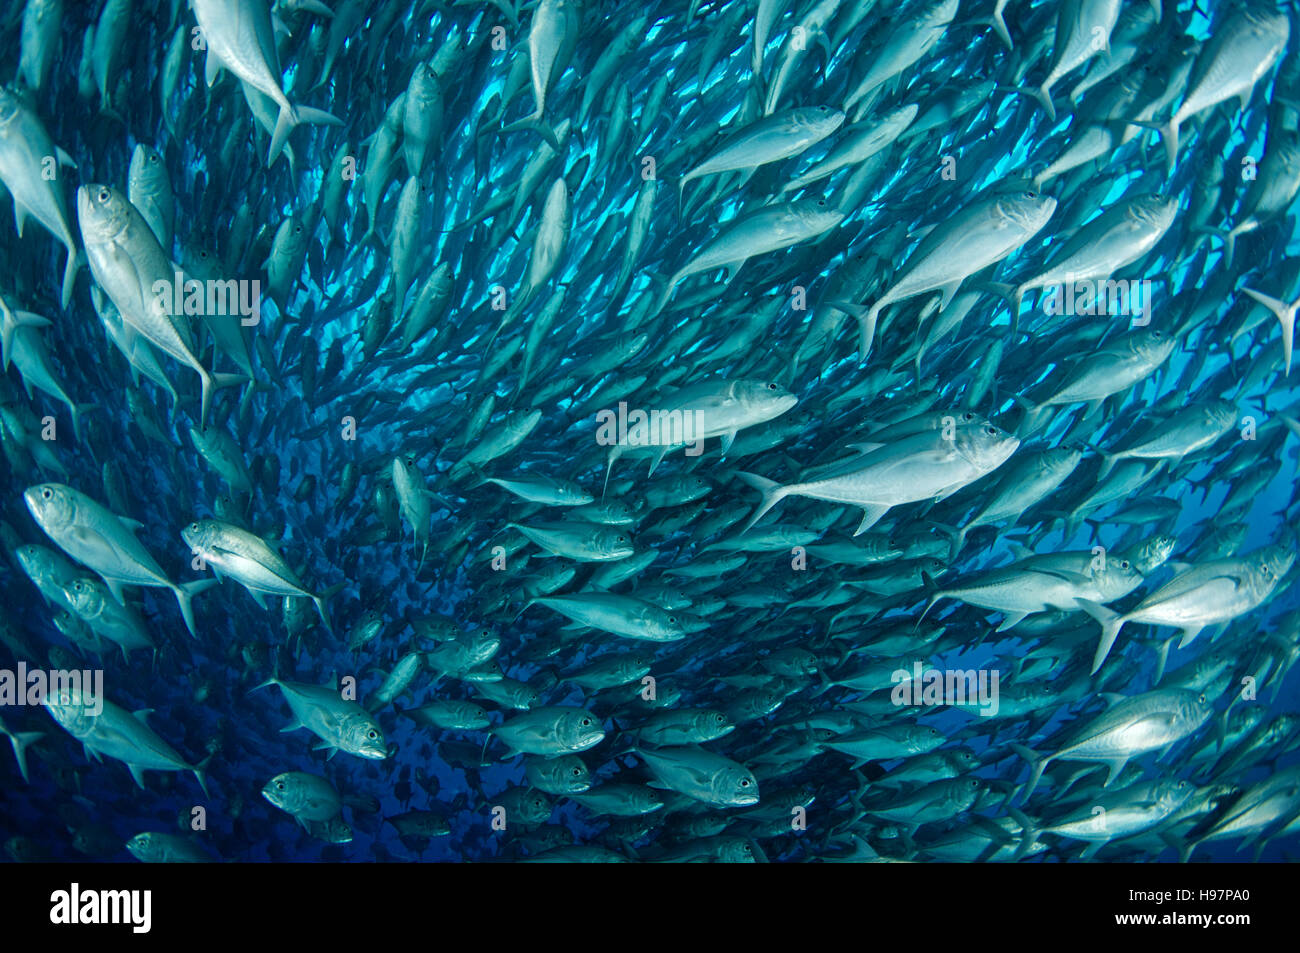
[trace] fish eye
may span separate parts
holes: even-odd
[[[1205,704],[1207,700],[1205,693],[1201,693],[1198,697],[1198,703]]]
[[[1127,559],[1120,561],[1120,569],[1126,570],[1130,568],[1130,563]]]
[[[725,716],[720,713],[715,715],[715,721],[719,724],[725,724],[726,720]]]
[[[990,427],[985,428],[985,433],[991,436],[996,436],[998,432],[996,428],[992,426],[988,426]]]
[[[1030,199],[1034,199],[1038,197],[1036,193],[1031,190],[1024,193],[1024,197]]]
[[[97,195],[98,200],[102,203],[108,201],[110,197],[110,193],[106,187],[101,187]]]
[[[590,718],[584,718],[580,723],[582,727],[590,726],[591,722]]]
[[[581,769],[575,766],[570,773],[575,777],[581,776]]]
[[[777,384],[773,382],[769,382],[766,386],[769,391],[775,391],[779,388]]]
[[[47,500],[52,499],[53,497],[53,491],[47,488],[42,491],[42,497]]]
[[[740,787],[746,787],[750,786],[750,781],[747,777],[740,780]]]
[[[367,737],[372,740],[377,738],[377,732],[372,729],[367,732]]]
[[[283,781],[278,781],[276,786],[279,789],[284,791],[285,785]]]

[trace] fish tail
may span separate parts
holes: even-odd
[[[207,783],[207,768],[214,755],[209,755],[193,767],[190,768],[204,793],[205,797],[211,800],[211,795]]]
[[[12,347],[12,339],[18,320],[13,312],[9,307],[2,294],[0,294],[0,360],[3,364],[3,369],[6,373],[9,366]]]
[[[272,676],[250,689],[246,694],[250,694],[268,686],[279,684],[278,676],[273,675]]]
[[[829,305],[851,315],[857,320],[859,327],[859,359],[861,363],[865,363],[870,353],[874,339],[880,308],[879,303],[869,308],[848,301],[832,301]]]
[[[344,124],[342,120],[328,112],[298,104],[293,107],[299,124],[340,126]]]
[[[1022,830],[1020,842],[1013,859],[1017,862],[1024,857],[1032,847],[1037,837],[1039,830],[1034,820],[1018,809],[1008,806],[1007,810],[1009,815],[1019,824]]]
[[[1111,650],[1126,620],[1123,616],[1093,601],[1076,597],[1076,603],[1086,612],[1099,622],[1102,628],[1101,638],[1095,654],[1090,674],[1095,674],[1104,662]]]
[[[940,591],[934,579],[923,569],[921,573],[924,591],[929,595],[923,611],[917,621],[916,626],[919,626],[935,603],[944,597],[944,593]]]
[[[868,504],[863,506],[863,514],[860,522],[853,534],[855,538],[868,530],[883,518],[890,508],[889,505]]]
[[[1169,652],[1174,639],[1171,637],[1162,642],[1157,652],[1157,662],[1155,671],[1153,677],[1152,686],[1158,686],[1162,680],[1166,670]]]
[[[61,293],[62,307],[66,310],[70,304],[78,271],[83,261],[83,254],[76,249],[72,244],[67,247],[67,255]]]
[[[1248,288],[1241,289],[1257,302],[1272,311],[1281,324],[1283,349],[1285,362],[1285,372],[1288,376],[1292,360],[1296,311],[1300,308],[1300,297],[1294,302],[1288,303]]]
[[[652,476],[655,471],[664,458],[670,447],[664,444],[656,453],[651,462],[647,476]]]
[[[201,421],[205,422],[210,409],[212,396],[220,390],[241,385],[249,379],[244,375],[236,373],[221,373],[209,372],[205,368],[200,372],[203,388],[201,399]]]
[[[614,462],[621,454],[619,445],[616,444],[611,447],[607,456],[607,463],[601,497],[602,501],[605,499]]]
[[[558,153],[562,148],[553,128],[541,118],[541,114],[535,114],[500,129],[502,134],[526,130],[536,132]]]
[[[1178,148],[1179,123],[1172,118],[1166,123],[1162,123],[1145,120],[1127,119],[1121,120],[1128,125],[1132,125],[1155,131],[1159,133],[1165,145],[1168,165],[1168,171],[1172,172],[1176,159]]]
[[[1018,395],[1013,395],[1011,400],[1025,412],[1017,427],[1016,434],[1022,441],[1041,427],[1042,421],[1041,415],[1044,405],[1036,404]]]
[[[652,319],[656,317],[662,312],[669,302],[678,282],[675,278],[666,278],[660,274],[651,271],[649,275],[652,284],[659,285],[661,289],[653,307],[642,319],[645,324]]]
[[[1224,712],[1215,719],[1215,729],[1216,751],[1222,754],[1226,741],[1227,733],[1232,706],[1239,696],[1233,695],[1233,701]]]
[[[13,312],[0,296],[0,358],[3,362],[4,371],[8,370],[13,348],[13,337],[19,327],[48,327],[52,322],[45,318],[32,312],[21,311]]]
[[[819,687],[811,697],[819,697],[834,688],[837,684],[831,680],[824,670],[819,669],[817,676],[819,680]]]
[[[200,426],[206,426],[212,398],[215,388],[212,374],[195,360],[195,368],[201,379],[201,397]]]
[[[367,207],[367,227],[359,239],[358,245],[362,246],[373,242],[376,248],[383,249],[384,247],[377,234],[376,229],[377,209],[372,211]]]
[[[686,180],[684,176],[675,178],[673,181],[675,188],[677,219],[680,223],[683,219],[684,203],[684,192],[686,184]]]
[[[516,614],[513,621],[517,621],[530,607],[539,602],[545,604],[544,600],[537,598],[533,598],[526,601]]]
[[[1014,45],[1001,8],[995,8],[990,19],[990,25],[995,32],[1009,51],[1014,51]]]
[[[964,543],[969,527],[956,527],[932,520],[931,525],[942,535],[946,536],[951,540],[950,553],[950,562],[956,560]]]
[[[787,495],[787,489],[776,482],[752,473],[736,470],[734,475],[753,488],[758,490],[762,495],[759,504],[741,532],[747,531],[777,503]]]
[[[1026,802],[1037,786],[1047,763],[1051,760],[1051,756],[1041,756],[1026,746],[1012,743],[1011,748],[1024,759],[1030,766],[1030,777],[1024,788],[1024,799]]]
[[[1198,226],[1193,231],[1198,233],[1210,235],[1218,238],[1224,245],[1223,251],[1225,264],[1230,267],[1234,258],[1236,233],[1232,230],[1208,226]]]
[[[197,638],[197,633],[193,611],[192,599],[196,595],[217,584],[217,580],[208,578],[197,580],[174,586],[173,590],[190,636]]]
[[[337,583],[319,594],[311,597],[327,633],[333,634],[332,623],[328,608],[328,601],[344,587],[345,583]]]
[[[273,132],[267,160],[267,167],[273,165],[285,146],[289,133],[303,120],[299,118],[296,107],[286,99],[281,102],[275,128]]]
[[[79,443],[81,440],[81,423],[82,415],[93,410],[97,410],[99,405],[92,403],[85,404],[70,404],[70,413],[73,421],[74,435]]]
[[[1055,122],[1057,118],[1057,114],[1056,109],[1051,97],[1050,88],[1050,84],[1045,83],[1037,89],[1029,92],[1043,107],[1051,121]]]
[[[1168,173],[1172,174],[1177,161],[1177,157],[1179,149],[1179,123],[1176,116],[1170,119],[1168,123],[1159,127],[1161,137],[1165,147]]]
[[[27,748],[45,736],[43,732],[19,732],[11,733],[4,729],[0,729],[9,739],[16,757],[22,779],[25,783],[29,783],[29,777],[26,756]]]
[[[486,485],[491,479],[487,473],[476,464],[470,462],[466,462],[466,466],[474,482],[466,485],[465,490],[474,489]]]
[[[1009,308],[1009,338],[1013,342],[1017,339],[1019,319],[1024,295],[1026,289],[1022,286],[992,281],[984,283],[984,287],[1003,298],[1007,301]]]

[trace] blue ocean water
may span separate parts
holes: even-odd
[[[1131,623],[1085,696],[991,727],[956,711],[857,714],[859,729],[924,724],[980,757],[981,799],[939,821],[882,818],[899,789],[877,785],[902,759],[876,759],[862,770],[798,722],[862,700],[861,692],[824,684],[879,633],[919,619],[929,593],[921,579],[847,634],[830,627],[837,608],[787,605],[856,585],[867,573],[811,558],[807,577],[791,572],[791,550],[749,553],[742,567],[703,582],[670,575],[737,533],[759,498],[736,469],[788,482],[890,424],[938,410],[976,411],[1010,434],[1024,423],[1016,397],[1044,394],[1074,361],[1131,329],[1124,315],[1045,321],[1031,292],[1013,339],[1007,303],[986,284],[1026,279],[1104,210],[1143,192],[1177,199],[1176,224],[1122,274],[1156,281],[1150,318],[1181,342],[1164,367],[1108,402],[1099,423],[1066,406],[1016,451],[1085,442],[1090,460],[1007,534],[1041,553],[1122,549],[1159,531],[1177,538],[1172,560],[1195,565],[1294,541],[1297,389],[1282,367],[1280,322],[1241,292],[1243,286],[1291,300],[1294,203],[1238,239],[1231,264],[1220,240],[1184,221],[1235,222],[1253,181],[1237,171],[1297,128],[1295,111],[1277,91],[1295,57],[1289,46],[1239,104],[1215,102],[1185,126],[1177,165],[1167,173],[1161,133],[1146,129],[1110,156],[1043,185],[1059,204],[1051,222],[963,286],[986,292],[912,371],[928,290],[887,310],[865,364],[846,309],[822,345],[810,333],[838,303],[877,301],[948,219],[978,197],[1023,184],[1076,140],[1082,112],[1064,94],[1098,59],[1063,77],[1055,122],[1029,94],[1057,55],[1057,3],[1012,2],[1006,14],[1016,46],[1008,52],[986,22],[994,4],[971,3],[845,127],[991,79],[996,88],[972,109],[879,153],[862,187],[844,170],[796,195],[844,213],[834,230],[752,256],[726,284],[719,266],[673,289],[669,277],[729,224],[789,198],[780,188],[841,140],[834,137],[744,175],[693,182],[676,209],[678,180],[717,149],[720,128],[757,122],[781,67],[793,71],[778,107],[842,106],[858,78],[939,4],[782,4],[755,77],[752,4],[475,4],[338,2],[332,15],[281,3],[278,75],[290,100],[337,116],[294,129],[278,159],[231,71],[208,88],[196,12],[176,3],[110,0],[103,6],[62,3],[48,80],[18,98],[76,163],[53,178],[81,247],[76,187],[104,183],[125,193],[136,146],[159,150],[175,201],[175,242],[163,252],[191,274],[274,284],[267,260],[290,260],[289,290],[243,333],[256,380],[217,392],[210,421],[231,436],[255,486],[243,499],[196,450],[188,428],[201,423],[195,373],[167,356],[160,359],[180,399],[133,373],[96,319],[94,263],[82,269],[67,308],[59,301],[65,250],[35,219],[0,239],[8,307],[48,317],[38,334],[83,420],[77,436],[66,408],[9,366],[4,403],[56,421],[52,467],[30,450],[34,432],[5,421],[5,638],[0,665],[102,668],[107,699],[127,710],[152,709],[149,724],[192,765],[210,754],[207,797],[189,773],[148,771],[142,790],[119,759],[94,760],[41,708],[0,709],[8,730],[45,735],[28,749],[29,781],[0,745],[0,836],[11,859],[128,860],[127,840],[149,830],[180,836],[215,860],[477,860],[534,856],[564,844],[598,846],[624,859],[757,856],[771,860],[832,860],[863,840],[882,856],[933,859],[923,845],[1005,817],[1027,774],[1012,741],[1046,754],[1056,729],[1100,711],[1102,693],[1139,694],[1155,688],[1156,649],[1174,630]],[[604,723],[604,741],[580,755],[598,783],[650,782],[634,731],[650,712],[632,690],[597,695],[553,678],[620,651],[651,652],[656,683],[685,706],[737,712],[757,691],[737,675],[765,677],[781,705],[704,748],[752,767],[788,744],[818,744],[797,768],[759,778],[760,787],[806,804],[806,825],[675,795],[635,833],[559,795],[545,825],[493,824],[504,794],[527,784],[522,760],[483,732],[425,728],[399,712],[443,699],[478,700],[497,726],[516,714],[482,699],[471,679],[420,672],[406,696],[374,713],[391,753],[381,761],[315,752],[268,677],[320,684],[351,678],[363,703],[402,654],[435,649],[412,624],[435,614],[501,640],[496,657],[478,669],[534,684],[545,705],[589,707]],[[513,410],[539,408],[540,422],[515,449],[481,464],[489,476],[572,479],[599,499],[607,455],[592,437],[601,388],[643,378],[623,399],[649,407],[684,385],[725,378],[777,382],[796,397],[799,426],[758,453],[671,455],[651,477],[643,456],[614,463],[611,496],[638,508],[633,540],[655,560],[614,592],[672,583],[698,604],[729,598],[681,640],[659,644],[571,628],[546,606],[525,607],[524,585],[559,559],[576,571],[563,593],[589,590],[596,565],[529,546],[534,558],[491,568],[492,546],[517,539],[506,524],[562,519],[450,471],[482,435],[462,436],[490,398],[489,430]],[[332,627],[288,634],[280,596],[261,608],[234,577],[195,597],[195,639],[166,588],[128,588],[159,651],[94,650],[67,638],[75,624],[37,590],[12,553],[24,543],[58,548],[24,505],[25,489],[62,482],[142,525],[136,536],[174,582],[210,576],[179,535],[191,521],[216,517],[271,540],[313,593],[332,587]],[[1169,656],[1168,671],[1215,649],[1231,653],[1209,722],[1167,752],[1135,757],[1145,776],[1212,782],[1188,763],[1249,675],[1260,675],[1260,725],[1295,712],[1299,675],[1275,673],[1297,650],[1295,571],[1290,566],[1260,605]],[[1093,460],[1182,406],[1215,398],[1234,404],[1232,432],[1160,470],[1148,485],[1073,526],[1057,519],[1100,481]],[[1063,687],[1088,673],[1097,625],[1080,612],[1047,636],[997,632],[999,613],[943,602],[944,651],[907,650],[886,661],[1011,672],[1054,638],[1092,629],[1042,680]],[[1166,3],[1158,25],[1124,2],[1114,36],[1141,37],[1132,62],[1163,92],[1185,48],[1196,78],[1242,5]],[[389,109],[421,62],[441,65],[442,129],[421,170],[393,157],[375,211],[365,195]],[[420,184],[412,292],[447,262],[453,287],[437,325],[406,347],[391,297],[402,188],[412,175]],[[290,770],[324,776],[344,798],[345,844],[316,838],[261,794],[270,779]],[[549,184],[566,178],[569,222],[556,268],[502,329],[495,289],[515,302],[528,282]],[[543,17],[559,17],[563,68],[550,78],[542,131],[571,122],[561,155],[541,177],[523,177],[548,141],[536,128],[508,128],[532,114]],[[940,540],[988,497],[995,473],[945,501],[901,503],[878,528]],[[1261,781],[1296,765],[1294,725],[1215,782],[1234,787],[1200,833]],[[852,540],[859,510],[790,497],[763,522],[811,526],[827,540]],[[432,499],[426,559],[393,500],[392,459],[410,459]],[[628,291],[612,296],[649,156],[664,178]],[[1019,554],[985,530],[945,562],[943,581],[1007,564]],[[582,122],[580,105],[604,53],[643,15],[648,20]],[[709,481],[703,501],[648,508],[645,490],[686,473]],[[1107,518],[1157,495],[1177,501],[1179,514],[1132,530]],[[386,819],[416,809],[444,816],[449,833],[414,843]],[[819,671],[777,680],[764,665],[776,648],[812,651]],[[337,228],[324,215],[339,148],[356,159]],[[32,0],[5,19],[3,76],[22,74],[22,19]],[[1273,474],[1244,509],[1223,510],[1234,485],[1267,468]],[[534,344],[527,332],[556,288],[566,289],[554,329]],[[1056,787],[1021,809],[1047,818],[1082,804]],[[1101,859],[1177,858],[1173,848],[1117,842]],[[1232,522],[1245,528],[1228,553],[1205,553],[1204,531]],[[1033,859],[1076,860],[1083,843],[1051,834]],[[1194,859],[1249,859],[1238,837],[1198,846]],[[989,391],[966,403],[993,342],[1004,348]],[[121,37],[83,69],[83,39],[92,27]],[[1229,470],[1251,424],[1258,425],[1259,463]],[[1272,831],[1261,859],[1290,859],[1298,834]],[[204,366],[237,374],[237,362],[196,335]],[[369,612],[385,631],[356,651],[346,642]],[[1169,566],[1151,572],[1124,610],[1174,575]],[[646,338],[627,360],[589,369],[640,333]],[[520,389],[521,354],[536,347],[537,374]],[[802,54],[795,30],[830,12]],[[667,81],[663,110],[645,123],[653,86]],[[201,4],[232,23],[248,3]],[[301,261],[278,229],[303,225]],[[731,506],[738,516],[710,535],[701,526]],[[170,98],[168,52],[179,42],[181,62]],[[755,608],[738,600],[775,591],[780,601]],[[533,192],[493,210],[523,180]],[[487,378],[483,369],[513,346],[519,350]],[[341,492],[348,463],[360,473],[356,489]],[[1175,84],[1160,119],[1184,100]],[[804,288],[812,308],[787,305]]]

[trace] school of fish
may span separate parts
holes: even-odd
[[[1292,352],[1300,289],[1295,203],[1300,183],[1300,36],[1292,4],[1257,0],[692,0],[646,4],[554,0],[9,0],[0,13],[0,168],[15,227],[0,226],[0,572],[0,795],[0,839],[10,860],[900,861],[1173,861],[1292,857],[1300,846],[1300,601],[1296,596],[1300,397]],[[102,672],[102,678],[26,699],[16,672]]]

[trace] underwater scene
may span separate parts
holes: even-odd
[[[1281,861],[1300,855],[1300,606],[1296,586],[1300,395],[1292,345],[1300,293],[1300,33],[1293,5],[1255,0],[188,0],[10,0],[0,13],[0,176],[14,223],[0,222],[0,842],[4,861],[1000,862]]]

